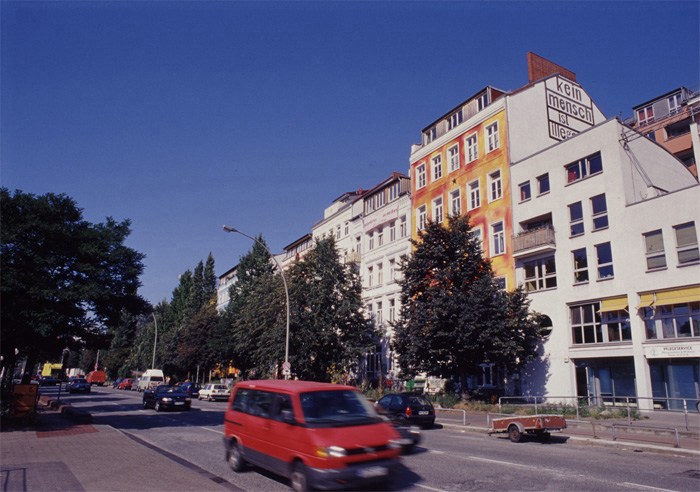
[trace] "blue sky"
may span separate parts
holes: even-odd
[[[222,233],[223,223],[253,235],[262,233],[274,253],[309,231],[333,200],[344,192],[374,186],[394,171],[408,172],[410,144],[420,141],[420,130],[488,84],[510,91],[527,84],[526,52],[531,51],[575,72],[579,82],[607,116],[632,116],[631,107],[681,86],[699,89],[699,2],[385,2],[89,1],[13,2],[0,2],[1,39],[0,106],[0,185],[37,194],[61,192],[75,198],[89,221],[132,219],[133,232],[127,244],[147,255],[141,292],[152,304],[171,297],[179,275],[213,253],[219,275],[231,267],[253,246],[244,236]]]

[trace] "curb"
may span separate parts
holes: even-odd
[[[92,423],[92,414],[84,410],[75,408],[68,404],[63,404],[51,398],[44,396],[39,396],[39,403],[50,408],[51,409],[56,410],[62,415],[77,423]]]

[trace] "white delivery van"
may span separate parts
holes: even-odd
[[[149,369],[143,373],[138,383],[138,391],[140,392],[165,384],[165,380],[164,375],[162,370],[153,369]]]

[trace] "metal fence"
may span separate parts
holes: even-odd
[[[502,413],[502,405],[510,401],[509,405],[525,405],[534,407],[535,414],[540,406],[567,408],[575,408],[576,420],[580,421],[580,409],[585,408],[617,408],[626,410],[628,424],[632,426],[632,412],[638,410],[638,400],[653,400],[652,406],[656,406],[657,402],[661,402],[661,408],[653,410],[667,410],[676,407],[685,414],[686,431],[690,429],[689,420],[689,413],[695,413],[699,411],[700,400],[695,399],[644,397],[622,397],[618,396],[614,398],[593,398],[574,396],[536,396],[506,396],[500,397],[498,403],[499,413]]]

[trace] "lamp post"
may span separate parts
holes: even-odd
[[[152,369],[156,368],[155,367],[156,346],[157,344],[157,323],[156,318],[154,313],[152,311],[152,315],[154,322],[155,329],[154,344],[153,354],[152,363]]]
[[[289,331],[290,317],[289,296],[286,278],[282,267],[279,262],[266,246],[266,245],[254,237],[244,233],[232,227],[224,225],[223,228],[224,232],[238,233],[254,241],[262,247],[263,247],[272,258],[279,270],[283,281],[286,299],[286,330],[285,353],[285,369],[290,367],[288,359],[289,355]],[[285,372],[285,379],[288,379],[289,374]]]

